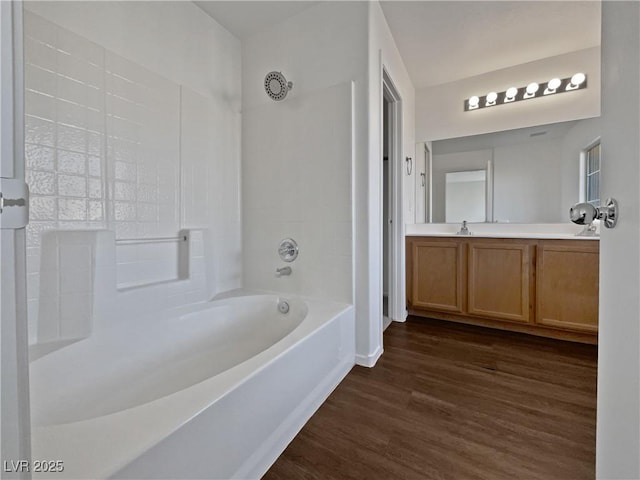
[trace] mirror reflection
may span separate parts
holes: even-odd
[[[473,222],[486,222],[486,170],[470,170],[472,171],[448,172],[445,175],[445,219],[447,223],[461,223],[462,221]]]
[[[593,190],[599,178],[593,178],[594,171],[599,172],[599,150],[600,118],[592,118],[452,139],[433,141],[431,145],[430,165],[426,165],[426,177],[424,195],[420,200],[420,208],[427,212],[424,216],[426,222],[441,223],[479,222],[516,223],[567,223],[570,205],[600,197]],[[590,160],[595,147],[598,153],[597,171]]]

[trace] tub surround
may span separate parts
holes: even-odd
[[[53,299],[59,292],[41,288],[52,283],[46,275],[53,257],[42,233],[52,230],[112,230],[117,240],[176,236],[181,229],[207,229],[206,245],[207,297],[241,286],[242,268],[240,258],[240,42],[190,2],[161,2],[151,6],[134,2],[94,4],[87,2],[29,2],[25,4],[25,173],[30,189],[30,223],[27,228],[28,309],[30,345],[50,341],[55,333],[41,328],[40,318],[59,310]],[[181,276],[171,244],[121,245],[116,249],[118,286],[123,287],[165,281]],[[87,317],[92,303],[85,292],[76,292],[71,314]],[[75,280],[88,290],[88,260]],[[184,292],[170,291],[136,308],[143,308]],[[87,258],[92,245],[81,246],[78,257]],[[224,72],[213,80],[211,72]],[[67,280],[61,287],[72,287]]]
[[[208,234],[207,230],[182,230],[180,236],[188,239],[181,244],[171,243],[176,253],[176,261],[182,256],[179,268],[182,272],[182,278],[146,284],[128,288],[119,288],[117,283],[118,271],[122,266],[117,260],[115,232],[104,230],[63,230],[46,232],[42,239],[42,263],[39,295],[41,304],[47,307],[40,310],[37,322],[38,332],[38,341],[30,346],[30,354],[33,359],[76,340],[89,337],[93,332],[110,327],[115,323],[133,321],[140,315],[156,313],[190,304],[202,302],[208,299],[205,254],[205,239]]]
[[[187,241],[179,247],[182,278],[118,289],[115,232],[103,230],[47,232],[43,248],[52,262],[44,272],[42,287],[54,293],[59,308],[42,317],[41,343],[31,345],[32,457],[63,459],[65,478],[260,478],[355,363],[354,308],[345,303],[287,296],[290,308],[287,315],[277,313],[278,296],[238,290],[216,296],[216,301],[207,301],[205,249],[206,230],[181,230]],[[88,307],[68,313],[78,294]],[[68,278],[85,278],[81,283],[68,283]]]
[[[587,343],[597,343],[598,319],[598,298],[599,242],[544,236],[530,237],[462,236],[442,235],[406,236],[407,261],[406,272],[408,309],[411,314]]]

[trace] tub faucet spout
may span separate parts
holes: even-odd
[[[277,268],[276,271],[276,277],[286,276],[291,275],[292,271],[291,267],[287,266],[285,267]]]

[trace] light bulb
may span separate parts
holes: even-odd
[[[469,108],[477,108],[480,100],[478,96],[473,96],[468,99]]]
[[[527,94],[531,96],[535,94],[538,90],[539,89],[539,85],[537,83],[533,82],[529,84],[528,84],[526,88],[526,90]]]
[[[497,93],[492,91],[493,92],[488,93],[486,97],[486,99],[487,105],[491,105],[495,104],[496,101],[498,96]]]
[[[507,89],[506,94],[505,101],[510,101],[508,102],[515,100],[515,98],[518,92],[518,89],[515,87],[509,87],[511,88]]]
[[[561,80],[558,78],[554,78],[550,80],[549,81],[547,85],[547,86],[549,90],[556,90],[561,84]]]
[[[550,80],[549,81],[543,93],[544,95],[548,95],[556,93],[557,88],[561,85],[562,81],[558,78],[554,78]]]
[[[571,84],[576,87],[580,85],[584,82],[586,78],[585,74],[581,73],[575,73],[571,78]]]

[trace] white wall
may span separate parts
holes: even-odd
[[[618,225],[613,229],[602,228],[600,247],[600,288],[598,386],[596,453],[596,477],[600,479],[640,479],[640,298],[638,294],[640,287],[640,162],[638,158],[640,131],[640,56],[640,4],[636,2],[603,2],[602,13],[603,91],[602,126],[602,142],[603,164],[601,190],[602,198],[613,197],[619,201],[620,213]]]
[[[366,3],[354,2],[322,2],[244,40],[242,44],[242,110],[246,111],[257,106],[273,102],[265,93],[263,83],[266,73],[275,70],[281,72],[295,85],[289,95],[293,97],[341,83],[356,80],[356,92],[364,89],[366,58],[363,53],[366,49]],[[356,100],[362,116],[364,109],[357,96]]]
[[[372,366],[382,351],[382,240],[382,161],[382,78],[383,68],[389,75],[401,98],[402,114],[402,144],[401,165],[396,166],[396,172],[402,176],[402,209],[393,213],[393,220],[403,228],[406,221],[414,221],[415,203],[414,179],[415,167],[411,177],[404,173],[404,157],[415,155],[415,90],[392,36],[378,1],[369,4],[368,64],[369,91],[368,140],[368,163],[356,166],[356,179],[368,178],[367,183],[357,183],[356,218],[356,244],[359,248],[356,252],[356,304],[357,346],[358,362]],[[403,322],[405,313],[405,275],[398,275],[396,279],[398,286],[395,311],[389,311],[389,318]],[[403,267],[405,260],[403,241],[394,248],[395,261]],[[359,216],[360,211],[367,214]]]
[[[48,229],[108,229],[115,231],[117,239],[165,236],[177,236],[182,227],[210,229],[206,246],[209,295],[241,285],[239,176],[240,160],[240,42],[194,5],[180,2],[105,2],[98,4],[81,2],[29,3],[25,23],[27,158],[28,182],[33,193],[31,200],[32,221],[28,230],[29,306],[32,342],[42,299],[48,308],[59,308],[56,298],[62,293],[40,282],[40,235]],[[118,282],[121,286],[175,279],[178,249],[167,252],[150,246],[143,248],[122,247],[118,250]],[[219,81],[213,79],[213,70],[226,72]]]
[[[416,91],[416,138],[421,141],[426,140],[435,140],[458,137],[598,116],[600,112],[600,48],[594,47],[468,78],[458,81],[422,89]],[[543,82],[554,77],[566,78],[581,70],[587,75],[588,86],[583,90],[506,105],[466,112],[463,109],[464,100],[474,95],[481,96],[492,90],[503,91],[511,86],[522,87],[532,81]]]

